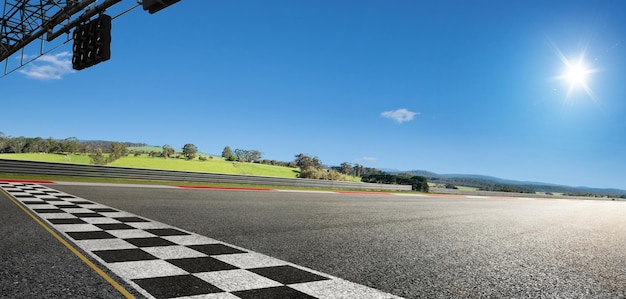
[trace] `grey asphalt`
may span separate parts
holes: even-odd
[[[0,298],[124,298],[119,292],[63,245],[8,198],[5,194],[0,192]],[[132,293],[138,294],[133,290],[125,286]]]
[[[55,185],[51,187],[107,205],[259,252],[407,298],[626,298],[626,202],[578,200],[488,199],[299,193],[283,192],[228,191]],[[43,240],[32,246],[50,246],[55,240]],[[19,225],[29,225],[26,220]]]

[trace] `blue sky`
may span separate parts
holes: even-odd
[[[626,188],[626,115],[626,4],[622,1],[182,1],[152,16],[138,8],[113,20],[111,60],[78,72],[71,71],[71,42],[1,79],[0,131],[10,136],[97,139],[180,146],[193,142],[202,152],[220,154],[224,147],[261,150],[265,158],[290,162],[298,152],[316,156],[325,164],[356,163],[369,167],[405,170],[419,169],[442,173],[467,173],[578,186]],[[571,82],[562,78],[567,68],[565,62],[576,63],[583,57],[587,75],[584,84],[570,88]]]

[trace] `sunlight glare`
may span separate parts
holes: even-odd
[[[590,78],[591,74],[595,73],[597,70],[587,67],[585,63],[585,54],[586,50],[579,56],[578,60],[569,60],[553,43],[553,49],[565,67],[565,68],[562,74],[556,78],[567,82],[569,86],[567,97],[569,99],[576,88],[577,89],[583,89],[590,98],[596,103],[599,103],[595,95],[589,86],[588,82]]]
[[[568,65],[566,70],[563,75],[563,79],[567,80],[570,84],[570,89],[579,87],[583,87],[587,84],[587,80],[588,76],[591,72],[591,70],[587,69],[582,62],[579,61],[578,63]]]

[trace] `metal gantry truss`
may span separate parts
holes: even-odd
[[[36,3],[33,1],[20,1],[4,0],[3,14],[0,25],[0,60],[4,60],[23,44],[31,42],[37,38],[38,32],[43,28],[43,23],[47,23],[50,19],[46,15],[50,11],[55,9],[57,4],[52,1],[39,1]],[[69,5],[66,3],[59,3],[59,5]]]
[[[10,72],[14,71],[70,41],[72,37],[70,31],[79,25],[88,22],[92,17],[104,13],[107,9],[123,0],[4,0],[3,12],[0,21],[0,62],[5,64],[2,77]],[[132,7],[126,9],[113,16],[113,19],[140,6],[151,15],[181,0],[132,0]],[[32,42],[39,41],[39,47],[35,54],[25,53],[25,47],[34,44]],[[53,47],[43,47],[63,35],[67,36],[59,44]],[[20,59],[15,63],[15,67],[9,67],[12,56]]]
[[[123,0],[105,0],[96,5],[97,0],[4,0],[3,14],[0,20],[0,62],[5,62],[4,75],[15,69],[9,69],[9,58],[21,51],[16,69],[41,56],[52,50],[47,50],[43,45],[50,42],[66,33],[66,37],[61,44],[71,41],[70,30],[79,24],[87,21],[94,16],[103,12],[108,8]],[[23,48],[35,41],[39,41],[39,48],[36,54],[25,55]],[[131,10],[141,5],[141,1],[134,0],[135,6],[127,10]],[[83,13],[76,16],[79,12]]]

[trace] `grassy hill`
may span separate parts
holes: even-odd
[[[141,152],[145,153],[154,152],[161,153],[163,150],[163,148],[158,146],[134,146],[130,147],[127,147],[127,150],[132,153],[133,152]],[[198,152],[199,155],[206,156],[215,156],[217,155],[200,152]],[[182,148],[174,148],[175,152],[179,152],[178,153],[182,152]]]
[[[196,159],[188,161],[183,159],[166,159],[157,157],[152,158],[145,154],[138,156],[128,155],[107,165],[111,166],[154,169],[186,171],[250,175],[280,177],[295,178],[300,169],[277,166],[249,163],[232,162],[216,157],[203,161]],[[6,159],[49,162],[80,164],[90,164],[90,159],[87,155],[81,154],[64,155],[60,154],[50,154],[26,153],[24,154],[0,154],[0,159]]]
[[[86,155],[78,154],[69,155],[61,154],[32,153],[22,153],[16,154],[12,153],[0,154],[0,159],[6,159],[17,160],[30,161],[53,162],[59,163],[82,164],[90,164],[90,157]]]

